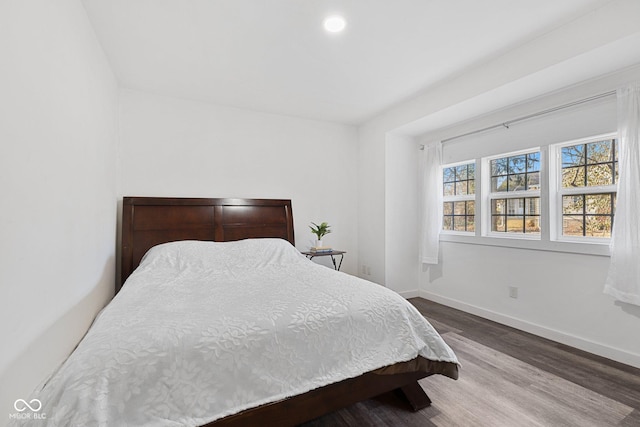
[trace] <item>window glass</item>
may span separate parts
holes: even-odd
[[[475,163],[472,162],[459,165],[443,167],[443,230],[467,232],[475,232]]]
[[[524,197],[526,198],[491,199],[491,222],[492,226],[491,231],[498,232],[536,234],[540,234],[540,197]]]
[[[444,202],[443,217],[443,230],[468,231],[470,232],[475,231],[475,201],[460,201],[456,202]]]
[[[537,152],[495,159],[490,161],[491,179],[491,192],[511,192],[518,191],[535,190],[540,188],[540,151]]]
[[[563,147],[561,150],[562,164],[562,188],[616,185],[618,164],[617,157],[617,140],[613,139],[599,141]]]
[[[540,151],[517,154],[489,160],[490,180],[490,194],[489,198],[491,204],[489,212],[491,219],[490,231],[509,234],[514,233],[540,235],[540,199],[539,195],[540,185]],[[527,192],[525,196],[517,193]]]
[[[443,196],[464,195],[475,194],[475,164],[471,163],[469,164],[443,168]]]
[[[598,194],[588,194],[568,195],[562,196],[562,231],[564,236],[580,236],[591,237],[610,238],[615,207],[616,193],[600,193]]]
[[[615,187],[618,175],[618,143],[615,138],[595,141],[562,147],[560,151],[561,159],[561,184],[560,192],[562,212],[562,235],[572,237],[585,237],[610,238],[614,215],[616,198]]]

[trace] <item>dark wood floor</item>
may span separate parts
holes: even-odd
[[[349,407],[304,424],[305,427],[338,426],[486,426],[490,427],[555,426],[598,427],[613,426],[640,427],[640,370],[489,321],[421,298],[415,298],[410,300],[439,332],[456,353],[462,365],[459,381],[455,381],[437,375],[419,381],[434,403],[419,412],[411,412],[407,403],[393,392]]]

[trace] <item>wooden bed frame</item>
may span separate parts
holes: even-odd
[[[250,238],[276,237],[285,239],[295,246],[291,200],[208,198],[172,198],[124,197],[123,202],[122,231],[121,278],[123,283],[139,264],[143,256],[151,247],[163,243],[184,240],[219,241],[232,241]]]
[[[293,218],[290,200],[261,199],[172,198],[124,197],[123,204],[121,266],[122,284],[138,265],[146,251],[157,244],[181,240],[232,241],[248,238],[276,237],[285,239],[294,244]],[[412,368],[414,360],[390,366],[391,370],[403,373],[385,374],[371,372],[280,401],[250,409],[212,422],[206,426],[235,426],[262,425],[293,426],[355,403],[398,388],[416,411],[428,406],[432,403],[417,381],[434,373]],[[433,363],[454,365],[446,362]]]

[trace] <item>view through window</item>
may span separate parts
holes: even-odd
[[[610,238],[614,214],[616,198],[615,186],[617,182],[618,172],[618,151],[616,138],[596,141],[561,147],[561,180],[560,191],[562,211],[562,236],[569,236]]]
[[[467,232],[475,232],[475,162],[467,163],[443,168],[443,229],[447,230]]]
[[[547,215],[552,240],[583,241],[596,241],[610,238],[614,219],[616,200],[616,187],[619,175],[618,142],[613,135],[550,145],[544,149],[544,158],[538,148],[481,159],[483,180],[477,181],[476,161],[445,165],[442,169],[443,187],[443,231],[461,234],[475,234],[477,228],[476,213],[479,208],[488,219],[483,225],[482,235],[529,238],[539,240],[542,234],[542,218]],[[541,184],[542,172],[551,184],[542,189]],[[541,191],[550,200],[549,205],[542,206]],[[476,190],[480,191],[480,197],[476,203]],[[549,157],[553,158],[551,162],[541,162]]]
[[[539,194],[540,188],[540,151],[493,159],[489,161],[491,189],[490,197],[491,203],[491,232],[535,234],[540,234],[540,198]]]

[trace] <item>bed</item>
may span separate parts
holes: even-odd
[[[400,296],[380,286],[313,263],[295,249],[291,200],[241,199],[150,198],[126,197],[123,201],[121,278],[124,285],[110,304],[100,313],[84,340],[40,392],[36,394],[52,425],[206,425],[211,426],[296,425],[356,402],[399,388],[416,410],[429,405],[430,401],[416,380],[438,373],[456,379],[459,365],[454,353],[419,313]]]

